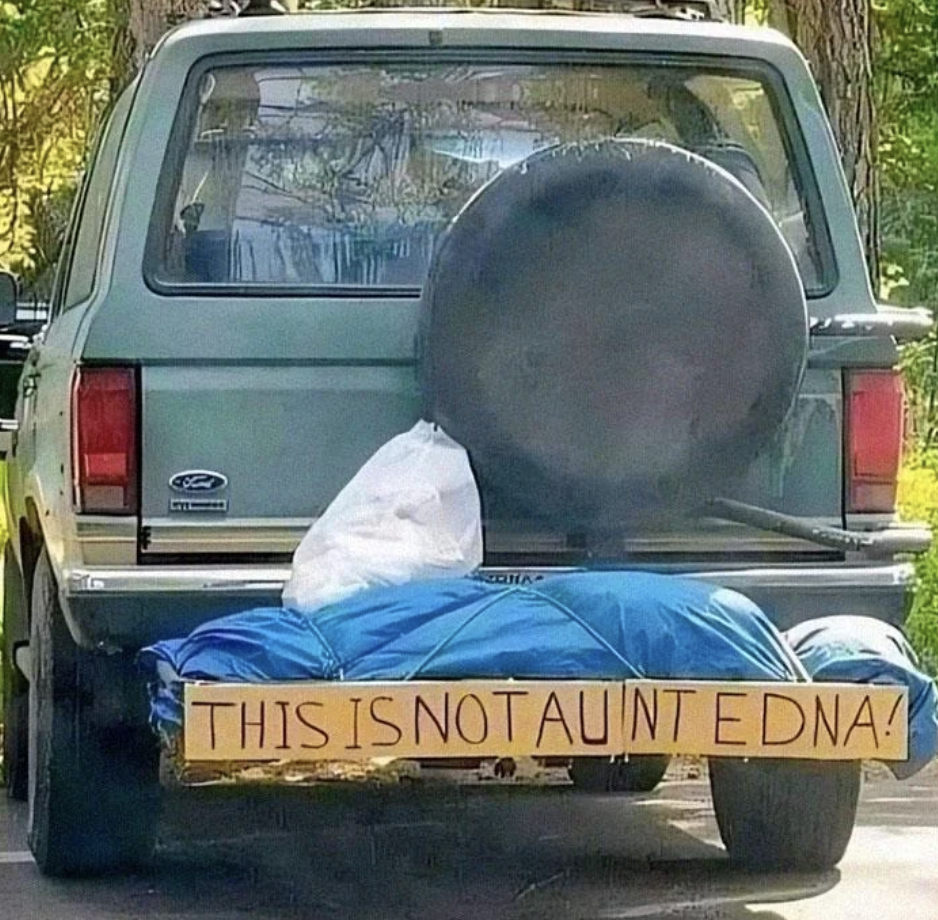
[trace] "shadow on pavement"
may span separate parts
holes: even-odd
[[[163,903],[167,898],[185,909],[188,885],[213,888],[230,910],[256,913],[256,894],[262,889],[264,919],[353,917],[357,920],[515,918],[519,920],[705,918],[709,920],[783,920],[768,904],[812,897],[831,889],[840,877],[835,871],[822,876],[749,874],[729,864],[722,848],[678,826],[675,817],[691,823],[709,801],[656,804],[656,797],[587,796],[556,792],[385,794],[361,796],[351,803],[315,800],[305,790],[188,792],[168,802],[166,841],[151,877]],[[250,890],[247,902],[236,901],[246,886]],[[211,869],[208,878],[200,879],[199,866]]]

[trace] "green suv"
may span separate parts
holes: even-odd
[[[15,419],[5,420],[9,543],[4,556],[5,764],[10,795],[30,799],[30,842],[40,868],[51,875],[103,870],[144,859],[151,846],[158,801],[158,748],[146,725],[146,699],[132,662],[144,643],[185,634],[212,616],[279,602],[293,551],[306,530],[373,451],[422,415],[417,373],[421,293],[440,235],[495,174],[550,146],[621,139],[668,143],[709,160],[757,199],[787,242],[807,303],[803,370],[772,447],[754,460],[736,491],[711,515],[644,517],[621,529],[528,514],[485,500],[486,578],[516,584],[591,564],[690,574],[747,593],[782,627],[826,613],[864,614],[900,623],[912,570],[908,555],[929,545],[927,530],[898,523],[895,505],[904,416],[895,338],[929,328],[928,317],[876,305],[837,148],[807,64],[793,45],[777,33],[689,19],[685,4],[638,4],[633,13],[595,14],[553,10],[375,10],[207,20],[184,25],[167,34],[114,106],[94,151],[68,230],[47,325],[29,350],[17,388]],[[569,310],[588,329],[591,303],[574,297]],[[647,338],[662,333],[650,315]]]

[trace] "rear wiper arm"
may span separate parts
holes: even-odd
[[[870,558],[886,558],[899,554],[923,552],[931,545],[931,532],[925,527],[894,528],[880,531],[854,531],[806,521],[795,516],[729,499],[714,499],[703,511],[708,516],[803,540],[843,552],[854,552]]]
[[[880,306],[876,313],[841,314],[826,318],[811,318],[809,325],[811,337],[888,338],[893,338],[899,341],[909,341],[924,338],[934,329],[934,319],[931,312],[923,308],[908,308]]]

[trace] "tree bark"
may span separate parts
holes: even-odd
[[[721,17],[728,22],[737,23],[743,22],[746,4],[744,0],[714,0],[714,4]]]
[[[111,18],[114,23],[113,58],[111,81],[112,94],[119,92],[140,68],[146,57],[165,32],[180,22],[202,15],[207,8],[207,0],[110,0]]]
[[[878,286],[880,257],[879,190],[877,167],[878,132],[872,85],[872,61],[875,38],[871,0],[769,0],[769,23],[789,34],[807,58],[817,81],[841,151],[844,168],[854,201],[862,239],[874,287]]]

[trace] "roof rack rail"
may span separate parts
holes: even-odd
[[[489,9],[616,13],[646,18],[658,18],[688,21],[719,21],[723,19],[714,0],[346,0],[345,9],[356,10],[437,8],[442,9]],[[209,0],[207,14],[208,18],[251,16],[280,15],[290,12],[280,0]]]
[[[278,0],[236,0],[209,0],[205,16],[209,18],[241,17],[279,15],[287,14],[291,11]]]

